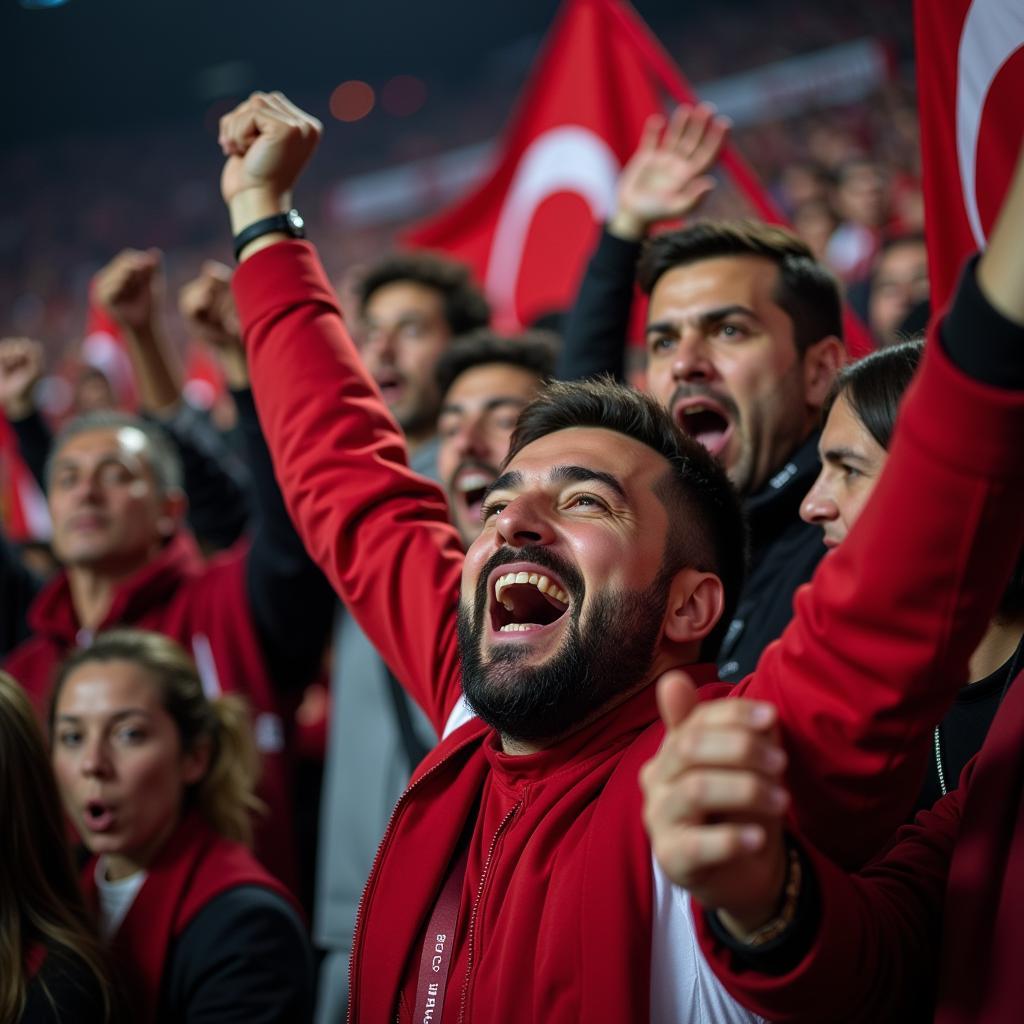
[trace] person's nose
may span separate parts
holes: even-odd
[[[683,331],[676,346],[672,362],[672,378],[679,383],[711,381],[717,377],[717,372],[711,357],[710,345],[702,333],[696,328],[688,328]]]
[[[512,501],[498,514],[496,524],[499,542],[512,547],[520,547],[532,544],[537,545],[549,544],[554,540],[555,532],[549,514],[545,509],[543,499],[539,496],[521,495]]]
[[[82,756],[80,762],[80,766],[83,776],[91,778],[104,778],[109,776],[111,772],[111,762],[106,738],[100,732],[86,736],[83,742]]]
[[[802,520],[808,523],[823,526],[838,519],[839,513],[838,507],[821,473],[809,491],[800,507],[800,515]]]

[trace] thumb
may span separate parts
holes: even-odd
[[[682,670],[674,669],[663,674],[656,683],[656,694],[659,711],[666,730],[671,730],[680,724],[698,703],[697,690],[690,676]]]

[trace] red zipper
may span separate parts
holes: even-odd
[[[466,975],[462,991],[458,1021],[461,1024],[464,1020],[469,991],[473,961],[475,930],[478,911],[488,877],[488,873],[498,842],[511,819],[522,805],[524,797],[522,795],[500,822],[492,838],[482,871],[473,905],[469,924]]]
[[[409,795],[422,783],[443,766],[472,740],[468,739],[458,746],[429,768],[406,789],[397,802],[392,812],[386,829],[374,859],[368,879],[358,902],[349,967],[349,998],[346,1019],[349,1024],[355,1019],[354,1009],[356,1004],[355,965],[357,961],[357,952],[361,946],[363,935],[362,925],[365,905],[377,880],[379,866],[393,833],[393,827],[400,813],[405,808]]]

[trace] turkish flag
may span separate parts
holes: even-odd
[[[951,295],[965,257],[984,246],[1008,186],[1024,134],[1024,4],[1019,0],[916,0],[915,24],[927,239],[933,310],[941,311]]]
[[[566,310],[573,302],[586,261],[595,243],[599,224],[611,213],[620,168],[637,147],[646,118],[665,109],[665,93],[678,102],[697,103],[691,89],[632,8],[619,0],[566,0],[538,59],[517,112],[503,139],[493,172],[468,197],[430,221],[411,229],[403,238],[409,245],[441,250],[470,265],[495,308],[495,325],[501,330],[515,330],[548,312]],[[764,219],[783,220],[771,199],[731,147],[720,158],[721,167]]]

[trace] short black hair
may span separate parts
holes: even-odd
[[[890,444],[900,403],[919,365],[923,351],[923,341],[919,339],[900,343],[878,350],[842,368],[837,375],[822,408],[822,424],[826,420],[837,399],[843,397],[860,421],[879,445],[887,450]]]
[[[460,335],[488,325],[491,314],[490,306],[479,287],[474,283],[467,267],[459,262],[425,251],[396,253],[371,266],[361,281],[358,290],[360,309],[364,310],[369,300],[376,291],[389,284],[408,281],[436,290],[442,297],[445,318],[453,335]]]
[[[658,495],[670,513],[664,569],[673,574],[686,566],[715,574],[722,580],[725,602],[722,617],[700,647],[704,660],[714,659],[732,619],[747,570],[747,530],[740,500],[723,467],[701,444],[682,431],[669,414],[654,398],[606,377],[582,382],[552,382],[522,411],[512,437],[503,469],[520,450],[542,437],[572,427],[604,428],[641,442],[664,457],[670,466]]]
[[[529,331],[515,336],[501,336],[487,329],[480,329],[455,339],[439,360],[435,372],[440,394],[444,394],[461,374],[477,366],[497,363],[515,366],[533,372],[544,382],[550,379],[554,372],[558,343],[557,336],[545,331]]]
[[[708,220],[698,222],[686,228],[653,237],[646,245],[639,262],[638,281],[643,291],[650,296],[659,279],[670,270],[712,258],[735,256],[755,256],[769,260],[778,267],[779,277],[773,298],[792,320],[795,346],[800,353],[827,336],[843,337],[841,293],[837,279],[826,267],[815,259],[808,245],[792,232],[780,227],[753,220],[718,221]]]

